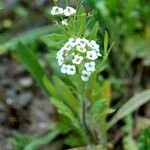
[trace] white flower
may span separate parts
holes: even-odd
[[[61,72],[64,74],[66,74],[68,69],[68,66],[65,64],[63,64],[61,68]]]
[[[63,58],[59,58],[58,61],[58,65],[60,66],[64,63],[64,59]]]
[[[89,76],[85,75],[81,75],[81,79],[84,81],[88,81],[89,80]]]
[[[95,62],[93,61],[89,63],[85,63],[85,65],[84,65],[86,69],[86,71],[90,72],[94,72],[95,70]]]
[[[81,79],[84,81],[88,81],[91,74],[92,73],[85,70],[82,71]]]
[[[70,51],[71,49],[71,47],[68,41],[62,48],[63,52],[65,50]]]
[[[78,51],[82,53],[86,52],[86,48],[81,46],[82,45],[77,45],[76,47]]]
[[[67,74],[70,75],[74,75],[76,72],[76,67],[73,65],[67,65]]]
[[[73,61],[72,59],[72,63],[76,64],[80,64],[82,62],[83,58],[82,56],[76,55],[75,54]]]
[[[98,55],[96,51],[94,50],[90,50],[92,51],[87,51],[86,56],[88,59],[92,60],[96,60],[98,57]]]
[[[56,55],[56,59],[60,59],[58,58],[63,57],[63,51],[59,50],[61,51],[58,51]]]
[[[93,49],[99,49],[99,45],[93,40],[89,42],[88,45]]]
[[[54,6],[51,11],[51,15],[56,15],[63,14],[63,9],[57,6]]]
[[[98,49],[94,50],[96,51],[97,56],[101,57],[103,55],[100,54],[100,50]]]
[[[80,75],[82,80],[84,81],[88,81],[90,76],[91,76],[91,73],[95,71],[96,67],[96,65],[94,61],[95,60],[100,56],[101,56],[99,48],[99,44],[98,46],[95,41],[90,41],[84,38],[70,38],[58,52],[57,51],[56,58],[60,67],[61,65],[61,72],[68,75],[74,75],[77,73]],[[83,64],[83,60],[87,61],[88,58],[90,61],[85,63],[85,61]],[[78,71],[76,70],[77,68],[75,67],[79,67]],[[83,66],[84,64],[84,70],[82,70]],[[67,62],[67,64],[63,64],[66,62]]]
[[[67,6],[64,11],[64,15],[66,16],[70,16],[76,13],[76,10],[74,8]]]
[[[84,47],[86,46],[86,43],[87,45],[89,41],[86,39],[84,38],[79,40],[81,46]]]
[[[72,38],[70,38],[68,43],[70,43],[68,44],[72,47],[75,47],[77,43],[76,44],[76,39]]]
[[[61,21],[62,25],[67,26],[68,26],[68,22],[67,19],[65,19]]]
[[[91,74],[92,73],[86,70],[83,70],[82,73],[84,75],[90,76]]]

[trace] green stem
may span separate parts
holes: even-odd
[[[106,149],[107,145],[107,127],[106,116],[107,115],[103,116],[100,118],[100,122],[101,136],[101,140],[104,150]]]
[[[85,132],[88,138],[88,143],[90,143],[92,145],[97,145],[97,142],[92,133],[88,126],[87,122],[86,121],[86,103],[85,105],[86,101],[84,99],[83,104],[83,106],[82,111],[83,109],[82,114],[83,119],[82,117],[83,123],[83,127],[84,125]]]

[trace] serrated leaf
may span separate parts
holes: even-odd
[[[77,114],[79,113],[79,109],[80,109],[79,103],[75,96],[74,96],[72,92],[69,88],[62,80],[55,76],[54,75],[53,80],[54,82],[57,90],[61,98],[64,102],[66,104]]]
[[[113,126],[116,122],[122,119],[130,114],[141,106],[149,101],[150,101],[150,90],[148,89],[149,90],[145,90],[137,94],[128,100],[117,112],[112,119],[109,124],[109,127]]]
[[[106,104],[105,100],[99,100],[95,102],[92,106],[89,113],[89,118],[91,125],[93,125],[97,122],[99,121],[100,117],[104,117],[103,116],[106,112],[107,105]]]
[[[39,84],[50,97],[51,94],[51,96],[59,98],[57,97],[59,97],[54,87],[48,78],[48,77],[44,70],[38,61],[38,59],[30,49],[24,45],[20,43],[18,46],[18,51],[17,49],[16,53],[20,60],[25,66],[26,68],[32,75]]]

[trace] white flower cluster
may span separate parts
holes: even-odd
[[[76,12],[77,11],[73,8],[68,6],[64,9],[60,7],[56,6],[54,6],[51,11],[51,15],[63,15],[68,17],[75,14]]]
[[[95,60],[98,59],[99,56],[101,56],[99,46],[94,40],[90,41],[84,38],[70,38],[65,44],[57,53],[56,60],[57,58],[59,66],[61,66],[61,72],[65,74],[71,75],[75,75],[77,73],[81,75],[81,79],[84,81],[88,81],[90,76],[91,76],[91,73],[95,71],[96,63],[95,65]]]

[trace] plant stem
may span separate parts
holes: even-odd
[[[104,150],[106,149],[107,145],[107,125],[106,120],[106,116],[105,114],[102,118],[101,116],[100,123],[101,134],[102,138],[101,136],[102,143]]]
[[[97,143],[94,138],[87,124],[86,119],[86,102],[87,101],[83,100],[82,107],[82,115],[83,119],[82,117],[83,121],[83,124],[86,134],[88,138],[88,141],[91,145],[96,144],[97,144]]]

